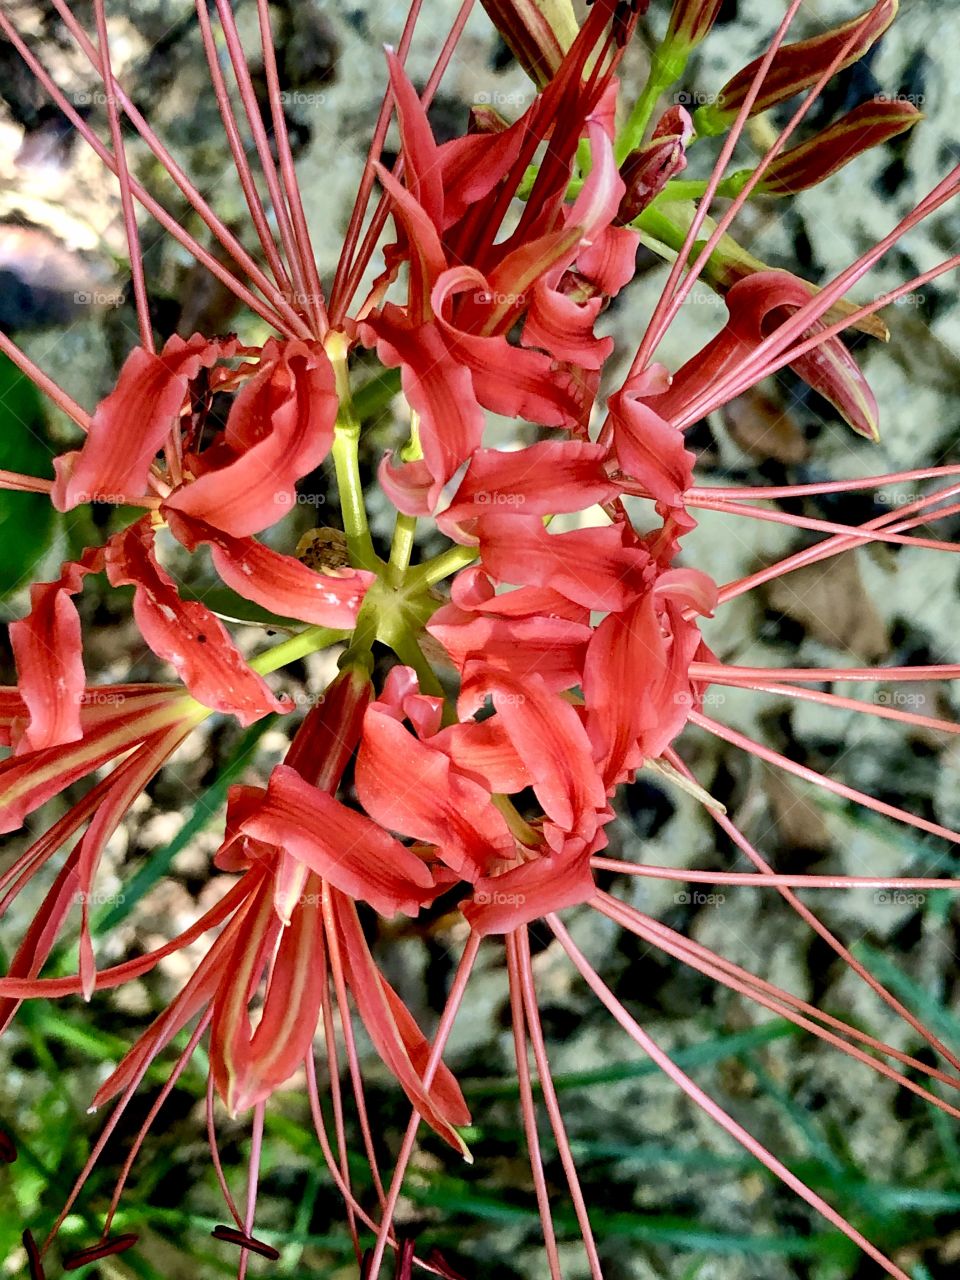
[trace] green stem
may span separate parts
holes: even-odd
[[[349,378],[347,340],[343,334],[332,330],[325,341],[325,348],[332,364],[339,403],[332,450],[348,551],[352,566],[378,573],[381,563],[375,553],[368,526],[359,467],[359,444],[361,425],[354,408]]]
[[[261,675],[269,673],[298,660],[312,653],[329,647],[344,639],[349,634],[342,630],[314,626],[309,628],[272,648],[268,651],[253,658],[249,663],[250,667]]]
[[[396,521],[389,559],[390,579],[394,586],[399,587],[409,566],[414,544],[418,518],[399,513]],[[411,413],[410,436],[408,443],[400,450],[401,462],[411,462],[419,460],[423,457],[419,431],[419,416],[415,411]]]
[[[413,668],[417,675],[421,692],[429,695],[444,697],[444,690],[423,652],[416,638],[408,631],[396,633],[390,640],[390,646],[402,663]]]
[[[614,153],[618,165],[622,164],[629,154],[640,145],[660,96],[682,76],[689,54],[689,49],[662,44],[653,52],[649,77],[631,113],[626,125],[615,143]]]
[[[423,591],[455,573],[477,559],[479,555],[479,547],[454,546],[411,570],[407,576],[407,582],[411,592]]]

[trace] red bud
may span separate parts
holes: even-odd
[[[664,44],[689,51],[704,39],[715,22],[723,0],[675,0]]]
[[[785,196],[809,188],[824,180],[864,151],[881,144],[914,126],[922,118],[922,113],[908,101],[876,99],[859,106],[810,139],[781,153],[768,168],[756,189],[768,195]]]
[[[686,168],[685,148],[692,135],[692,123],[688,112],[680,105],[667,111],[657,125],[649,142],[635,149],[621,165],[620,175],[627,189],[618,208],[617,223],[628,224],[648,206],[669,180]]]
[[[852,44],[835,70],[842,70],[861,58],[891,23],[897,12],[898,0],[881,0],[869,10],[848,22],[809,39],[782,46],[774,56],[749,114],[756,115],[813,85],[853,35]],[[743,105],[762,58],[758,58],[740,71],[724,86],[714,103],[702,107],[695,113],[695,124],[699,134],[713,135],[725,132]]]
[[[493,23],[519,63],[540,88],[545,87],[557,72],[564,56],[577,35],[578,27],[571,0],[482,0],[483,5]]]

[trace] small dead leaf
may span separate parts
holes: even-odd
[[[771,397],[756,389],[752,389],[723,407],[721,411],[723,422],[735,443],[751,457],[759,460],[774,459],[783,463],[794,464],[804,461],[808,456],[809,448],[802,432],[789,411]]]
[[[797,570],[773,581],[767,589],[767,598],[772,609],[804,625],[812,636],[824,643],[868,662],[877,659],[889,650],[886,627],[863,585],[856,559],[849,554]]]

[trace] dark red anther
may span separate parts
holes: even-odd
[[[395,1272],[395,1280],[412,1280],[413,1262],[415,1251],[415,1243],[413,1238],[404,1238],[399,1243]]]
[[[63,1268],[67,1271],[76,1270],[92,1262],[127,1251],[139,1241],[136,1233],[127,1233],[101,1240],[96,1244],[68,1255],[63,1262]]]
[[[17,1149],[11,1137],[4,1131],[0,1129],[0,1162],[11,1164],[17,1160]]]
[[[30,1280],[45,1280],[45,1274],[40,1253],[32,1234],[28,1229],[22,1233],[22,1242],[26,1251],[30,1276]]]
[[[280,1252],[272,1246],[249,1235],[242,1231],[232,1227],[218,1224],[210,1234],[215,1238],[233,1244],[274,1261],[280,1259]]]
[[[437,1248],[432,1248],[426,1258],[427,1263],[435,1269],[438,1275],[442,1276],[442,1280],[467,1280],[461,1273],[454,1270],[445,1260]]]

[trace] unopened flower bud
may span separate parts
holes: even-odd
[[[666,112],[656,127],[650,141],[633,150],[620,167],[620,174],[626,189],[618,210],[617,222],[624,225],[630,222],[649,205],[670,179],[686,168],[685,149],[692,135],[692,122],[688,112],[681,106],[676,106]]]
[[[723,0],[675,0],[664,44],[674,48],[681,48],[687,53],[704,39],[715,22]]]
[[[810,139],[781,153],[768,168],[755,189],[767,195],[786,196],[809,188],[824,180],[863,152],[887,141],[913,127],[922,118],[922,113],[908,101],[879,99],[862,104]],[[742,180],[750,176],[747,170]],[[734,183],[742,176],[736,174]]]
[[[846,23],[809,39],[782,46],[774,56],[749,114],[756,115],[789,98],[816,83],[828,66],[849,43],[848,49],[835,70],[841,71],[861,58],[890,25],[897,12],[898,0],[882,0],[866,12]],[[758,58],[735,75],[721,90],[716,101],[699,108],[694,118],[698,135],[720,135],[729,128],[745,100],[762,58]]]
[[[483,5],[494,25],[517,60],[540,89],[546,86],[559,69],[563,57],[572,44],[579,29],[571,0],[482,0]]]

